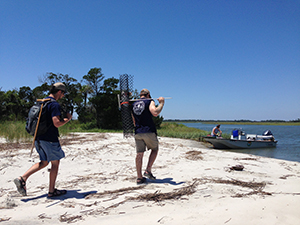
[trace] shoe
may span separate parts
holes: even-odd
[[[147,182],[146,178],[144,176],[143,178],[139,178],[137,179],[137,183],[138,185],[142,184],[146,184]]]
[[[62,190],[54,189],[54,191],[52,192],[48,192],[48,194],[47,198],[52,198],[57,197],[63,195],[64,195],[68,192],[66,190]]]
[[[26,196],[27,195],[26,190],[26,183],[22,177],[21,175],[19,180],[19,178],[15,178],[14,181],[15,184],[19,193],[23,196]]]
[[[145,176],[150,179],[152,180],[156,180],[156,176],[155,178],[152,173],[148,171],[146,171],[144,172],[144,176]]]

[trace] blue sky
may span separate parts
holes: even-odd
[[[292,120],[300,118],[300,0],[294,0],[222,0],[108,0],[74,0],[70,1],[60,0],[45,1],[33,0],[0,0],[0,86],[3,92],[24,86],[34,88],[39,85],[39,78],[48,72],[68,74],[80,81],[92,67],[100,67],[106,78],[116,77],[126,73],[134,76],[134,88],[138,90],[146,87],[150,90],[152,97],[172,97],[166,103],[161,115],[166,119],[223,119],[228,120],[243,119],[258,120],[275,119]]]

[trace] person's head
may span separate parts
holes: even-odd
[[[215,127],[220,128],[220,124],[219,124]]]
[[[142,89],[140,93],[140,97],[142,97],[151,98],[150,91],[147,89]]]
[[[66,88],[64,84],[60,82],[58,82],[52,85],[50,90],[50,94],[54,94],[52,95],[57,96],[57,99],[59,99],[63,97],[66,92]]]

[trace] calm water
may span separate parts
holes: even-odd
[[[241,152],[261,156],[292,161],[300,162],[300,126],[279,126],[257,125],[221,125],[220,129],[223,131],[221,132],[230,134],[233,129],[238,128],[242,128],[246,133],[251,134],[257,134],[261,135],[265,130],[271,130],[275,138],[278,142],[276,148],[249,149],[237,150],[230,150],[228,151]],[[189,127],[192,127],[207,131],[211,131],[215,124],[190,123],[181,123]]]

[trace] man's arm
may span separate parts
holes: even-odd
[[[64,118],[61,122],[60,117],[61,116],[56,116],[52,117],[52,120],[55,127],[57,127],[57,128],[62,126],[71,120],[72,116],[70,113],[67,113],[67,118]]]
[[[159,102],[159,104],[156,108],[155,103],[154,101],[151,101],[149,108],[150,111],[153,116],[156,117],[159,115],[162,110],[164,105],[164,100],[166,100],[162,97],[161,96],[158,100]]]

